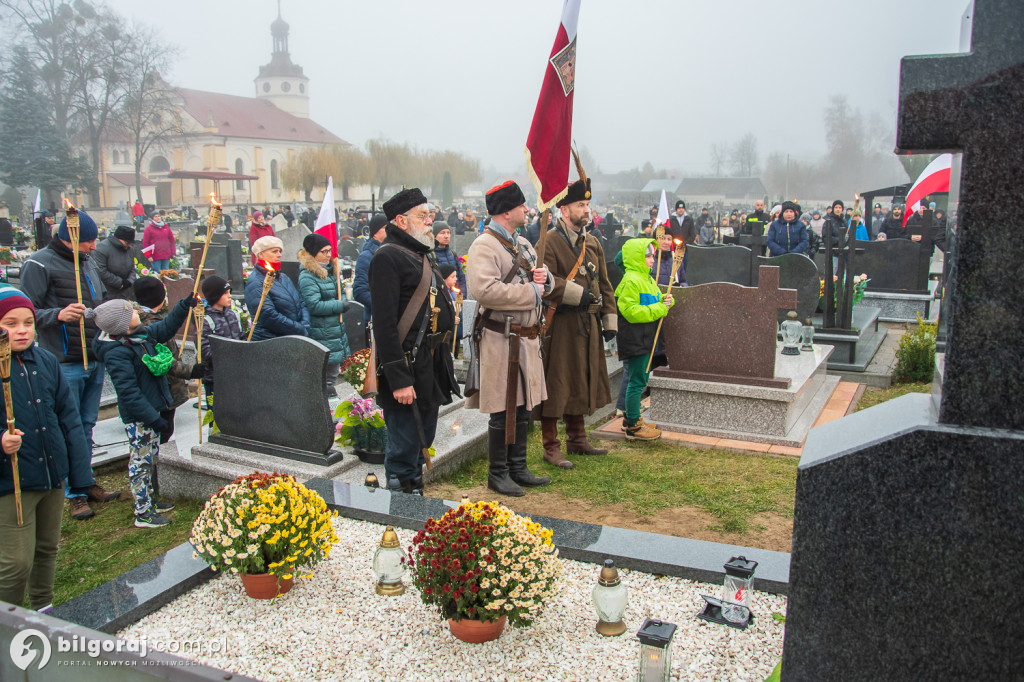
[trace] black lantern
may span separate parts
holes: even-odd
[[[724,566],[726,574],[723,586],[723,593],[721,607],[722,617],[729,622],[743,624],[747,623],[750,615],[750,591],[752,587],[753,577],[758,562],[746,560],[745,556],[733,557]]]
[[[672,641],[677,625],[655,619],[647,619],[636,635],[641,643],[640,663],[636,682],[668,682],[671,668]]]

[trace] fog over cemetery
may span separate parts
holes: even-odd
[[[1021,479],[1024,301],[1011,278],[1024,254],[1008,189],[1021,182],[1018,112],[1024,104],[1024,7],[1012,0],[681,3],[655,0],[632,8],[606,0],[527,0],[508,7],[475,2],[299,3],[292,0],[150,3],[127,0],[0,0],[8,48],[0,58],[0,415],[0,679],[119,679],[386,680],[744,680],[1011,679],[1024,661],[1012,638],[1021,601],[1012,548],[1023,545]]]

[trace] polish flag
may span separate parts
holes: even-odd
[[[33,212],[33,218],[41,212],[41,189],[37,189],[37,198],[36,196]]]
[[[332,257],[337,257],[338,253],[338,241],[334,202],[333,181],[333,177],[329,177],[322,205],[319,212],[314,228],[314,232],[323,236],[330,242],[332,249]],[[310,254],[312,257],[316,254]]]
[[[907,209],[904,213],[903,223],[904,227],[912,213],[919,209],[923,199],[934,192],[948,192],[950,188],[952,154],[947,153],[939,156],[928,165],[915,182],[908,193],[906,201]]]
[[[661,190],[661,197],[656,220],[657,222],[654,228],[655,230],[659,226],[669,224],[670,217],[665,189]]]
[[[541,90],[524,152],[528,173],[539,194],[539,210],[544,211],[564,196],[568,186],[576,54],[577,22],[581,0],[565,0],[560,23],[547,65]]]

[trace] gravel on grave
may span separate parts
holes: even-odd
[[[467,644],[455,639],[435,611],[423,604],[412,586],[401,597],[376,596],[370,561],[384,529],[380,525],[339,517],[335,521],[339,541],[328,560],[315,567],[313,579],[298,579],[290,592],[274,600],[254,600],[245,595],[238,575],[220,575],[118,633],[121,638],[173,642],[224,639],[224,650],[217,653],[193,652],[178,655],[263,680],[597,680],[635,680],[640,646],[635,634],[647,616],[678,624],[673,644],[673,680],[765,680],[782,656],[783,628],[770,614],[785,613],[786,598],[757,591],[752,595],[755,624],[743,632],[695,618],[703,603],[700,593],[719,596],[720,586],[626,570],[619,572],[629,591],[629,607],[624,618],[628,631],[620,637],[606,638],[596,632],[591,596],[600,569],[596,565],[564,560],[564,583],[535,625],[522,629],[508,628],[497,640],[483,644]],[[404,547],[411,543],[412,531],[398,529]]]

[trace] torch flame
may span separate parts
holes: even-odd
[[[216,201],[215,194],[216,193],[212,192],[210,194],[210,200],[212,205],[215,206],[221,206],[221,204],[220,203]]]
[[[453,291],[457,294],[461,293],[461,290],[457,287],[453,287]]]
[[[71,210],[76,210],[73,204],[65,197],[64,196],[63,201],[65,203],[66,209]]]
[[[674,243],[677,247],[678,246],[681,244],[682,244],[682,240],[678,239],[674,239]]]

